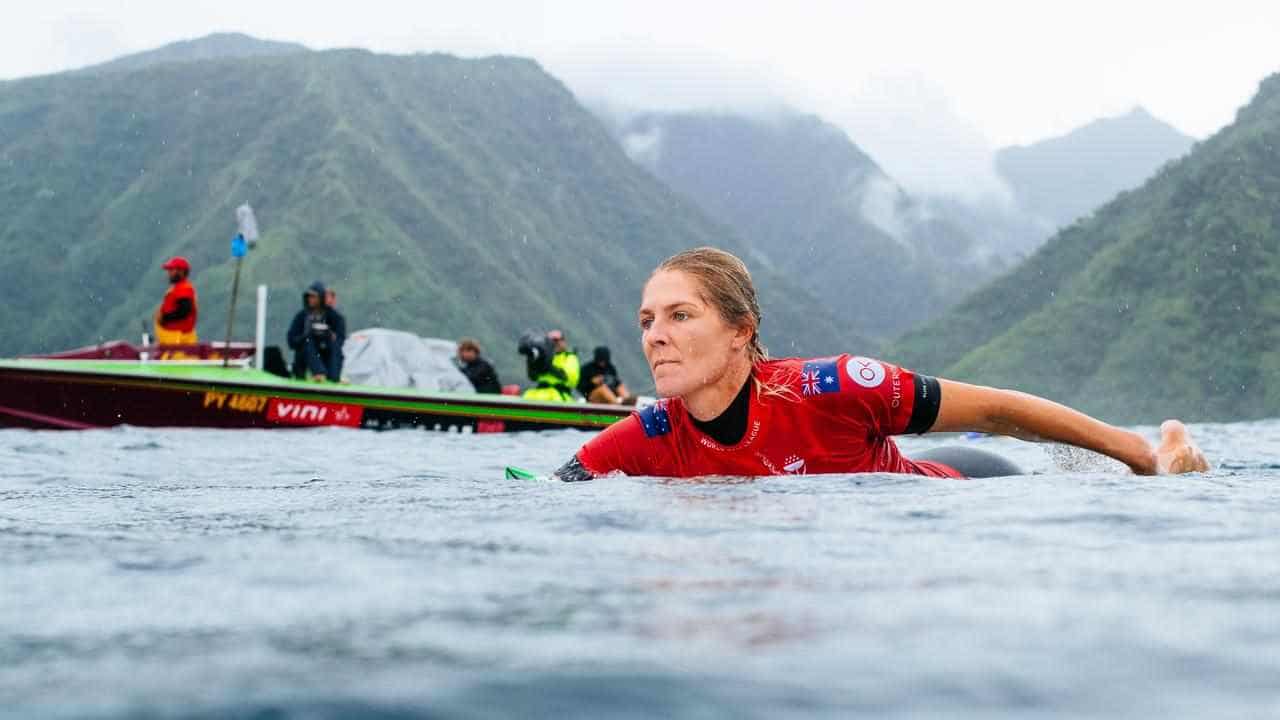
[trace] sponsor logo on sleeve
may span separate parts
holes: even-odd
[[[858,385],[867,388],[875,388],[880,386],[885,379],[886,373],[884,365],[877,361],[869,358],[856,356],[850,358],[846,364],[846,371],[849,377]]]

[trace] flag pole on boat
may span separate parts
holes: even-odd
[[[236,209],[238,232],[231,240],[231,254],[235,264],[233,284],[229,306],[227,330],[223,350],[223,367],[228,367],[230,358],[230,345],[242,263],[243,259],[258,240],[258,230],[255,217],[251,206],[246,203]]]

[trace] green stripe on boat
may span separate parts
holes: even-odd
[[[589,405],[541,403],[510,396],[490,395],[479,397],[473,393],[424,392],[411,388],[392,388],[372,386],[321,384],[281,377],[257,370],[206,364],[183,364],[141,363],[134,361],[16,359],[0,361],[0,368],[95,376],[113,384],[136,384],[186,391],[233,392],[288,399],[359,405],[375,409],[432,412],[448,415],[463,415],[480,419],[540,421],[565,424],[584,424],[603,427],[620,420],[620,413],[603,413]]]

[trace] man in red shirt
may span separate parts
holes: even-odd
[[[158,345],[195,345],[198,341],[196,326],[198,311],[196,291],[189,278],[190,264],[186,258],[175,255],[161,266],[168,274],[170,286],[155,314],[155,336]],[[159,357],[169,359],[181,358],[189,356],[179,350],[162,350]]]
[[[956,477],[1018,474],[1015,466],[996,456],[966,447],[915,460],[904,457],[890,436],[905,433],[977,431],[1075,445],[1116,458],[1139,474],[1205,471],[1209,465],[1180,422],[1170,419],[1161,426],[1162,443],[1155,448],[1140,434],[1110,425],[1057,403],[1024,393],[932,378],[869,358],[844,355],[829,358],[769,360],[758,334],[761,313],[749,272],[739,258],[715,248],[699,248],[674,255],[658,267],[645,285],[638,316],[643,348],[661,401],[613,425],[586,443],[555,475],[563,480],[583,480],[613,473],[671,476],[884,472]]]

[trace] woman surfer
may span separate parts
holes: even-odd
[[[585,480],[613,473],[678,477],[713,475],[752,476],[785,474],[885,472],[954,477],[1018,474],[1017,468],[1000,457],[972,448],[947,448],[912,459],[903,456],[890,436],[908,433],[976,431],[1074,445],[1118,459],[1140,475],[1208,470],[1207,460],[1191,442],[1182,423],[1171,419],[1161,426],[1162,442],[1154,448],[1139,434],[1110,425],[1052,401],[1024,393],[937,379],[869,358],[846,355],[826,358],[769,360],[758,336],[761,315],[750,273],[738,257],[711,247],[678,253],[661,264],[645,284],[639,315],[643,348],[661,400],[615,424],[587,442],[555,475],[566,481]]]

